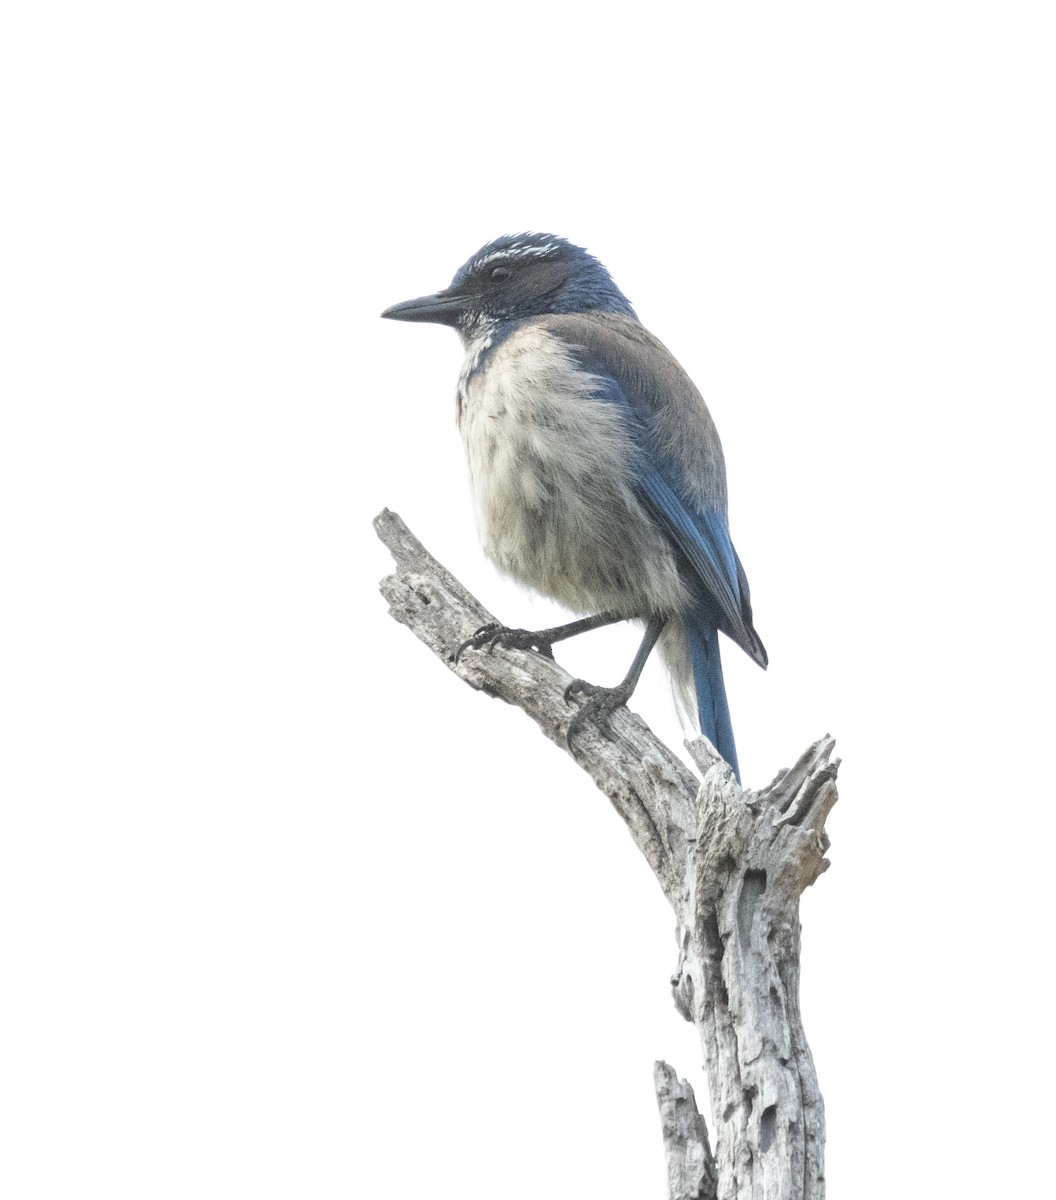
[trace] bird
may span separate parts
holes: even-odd
[[[555,642],[620,621],[645,622],[643,640],[622,683],[606,688],[575,679],[565,693],[583,698],[565,733],[569,747],[591,716],[608,735],[608,719],[631,696],[650,652],[658,643],[682,713],[693,721],[741,779],[722,670],[718,633],[723,633],[765,670],[769,657],[754,626],[748,581],[729,534],[726,469],[718,432],[703,397],[669,350],[642,325],[630,303],[596,256],[556,234],[532,232],[500,236],[483,246],[457,270],[448,288],[387,307],[380,316],[390,320],[444,324],[459,332],[465,355],[457,387],[455,416],[465,447],[482,548],[501,572],[583,616],[564,625],[536,632],[488,624],[455,652],[509,645],[551,654]]]

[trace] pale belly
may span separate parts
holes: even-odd
[[[590,378],[579,372],[564,345],[534,329],[512,337],[496,350],[485,373],[466,373],[460,391],[460,428],[465,445],[483,549],[499,568],[528,587],[555,599],[577,612],[617,611],[629,617],[680,611],[689,602],[670,544],[639,500],[634,487],[633,450],[617,407],[596,396]]]

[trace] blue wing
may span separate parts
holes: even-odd
[[[701,728],[740,778],[732,726],[725,691],[718,640],[720,628],[765,669],[768,655],[754,627],[747,579],[730,538],[725,511],[726,483],[721,447],[707,408],[692,382],[666,349],[632,318],[596,313],[545,318],[546,324],[572,348],[582,368],[597,379],[597,395],[620,410],[636,451],[635,466],[637,490],[657,523],[681,555],[689,577],[697,582],[697,603],[691,612],[678,614],[683,624]]]
[[[750,601],[745,593],[743,572],[731,542],[724,514],[715,508],[695,509],[682,499],[671,485],[662,467],[646,460],[643,454],[639,462],[639,485],[652,513],[674,542],[704,587],[707,595],[717,605],[722,619],[717,623],[762,666],[767,665],[765,650],[751,623]]]
[[[597,313],[544,318],[548,327],[570,345],[583,369],[596,377],[598,396],[619,407],[637,452],[637,482],[641,496],[661,528],[673,542],[700,585],[701,619],[710,619],[760,665],[767,666],[767,653],[753,625],[748,582],[729,535],[725,509],[726,483],[721,447],[707,408],[694,385],[668,351],[634,319]],[[701,494],[711,495],[712,503],[700,503]],[[690,487],[689,472],[695,476]]]

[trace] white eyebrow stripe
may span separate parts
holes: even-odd
[[[474,261],[473,269],[480,269],[494,261],[511,257],[543,256],[559,249],[559,244],[551,242],[538,246],[517,243],[495,251]]]

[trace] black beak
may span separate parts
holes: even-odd
[[[457,325],[460,317],[472,304],[475,298],[449,288],[436,293],[402,302],[391,306],[382,312],[382,318],[405,321],[437,323],[448,325]]]

